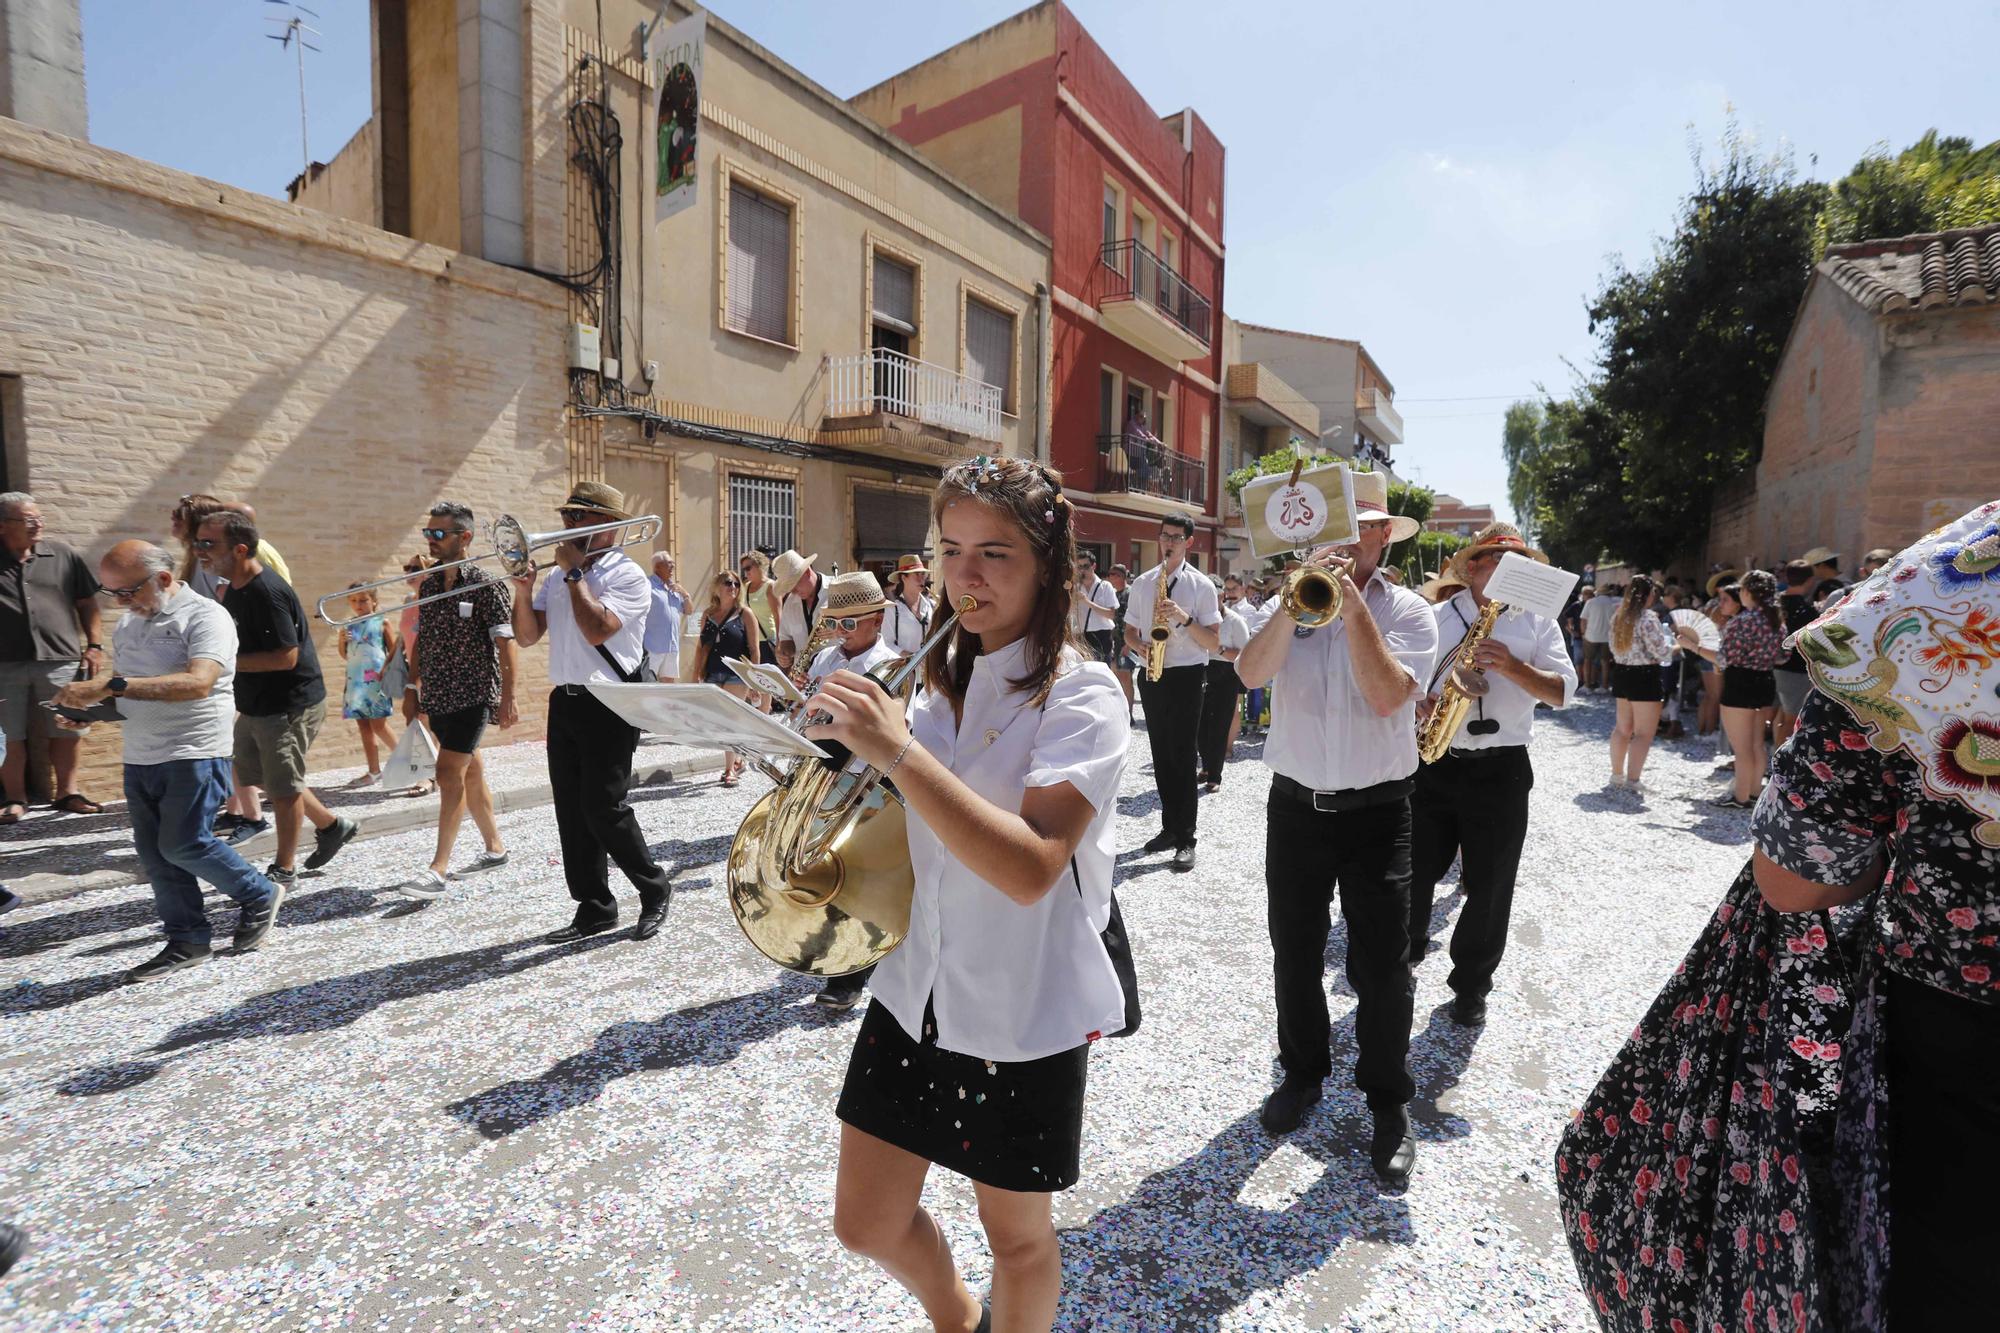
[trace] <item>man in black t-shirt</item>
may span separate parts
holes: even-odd
[[[1777,698],[1777,706],[1772,725],[1772,747],[1782,745],[1796,725],[1799,713],[1811,687],[1804,660],[1796,650],[1791,650],[1774,670]],[[1779,607],[1783,634],[1788,637],[1811,623],[1820,614],[1816,605],[1815,568],[1803,558],[1787,562],[1784,571],[1785,592],[1781,594]]]
[[[315,850],[306,860],[305,869],[319,869],[359,833],[355,821],[332,814],[305,783],[307,754],[326,714],[326,690],[303,608],[291,585],[264,567],[255,555],[260,537],[255,525],[241,514],[222,511],[202,521],[194,544],[204,566],[229,585],[222,601],[237,626],[239,645],[235,682],[236,712],[233,762],[237,782],[264,788],[272,803],[277,840],[275,856],[265,875],[291,888],[302,813],[317,829]]]

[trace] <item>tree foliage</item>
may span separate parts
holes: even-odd
[[[1865,155],[1847,176],[1833,184],[1815,231],[1815,258],[1822,256],[1829,245],[1975,226],[2000,220],[2000,140],[1976,150],[1970,138],[1942,137],[1933,128],[1914,144],[1891,157],[1885,144]]]

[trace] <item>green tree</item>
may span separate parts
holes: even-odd
[[[1935,128],[1892,157],[1883,144],[1868,152],[1845,177],[1833,185],[1815,228],[1815,259],[1830,245],[1980,225],[2000,220],[2000,140],[1976,150],[1970,138],[1942,137]]]

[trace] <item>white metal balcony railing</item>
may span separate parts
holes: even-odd
[[[828,358],[828,417],[863,415],[878,411],[908,417],[935,427],[993,441],[1002,440],[1002,389],[888,349],[873,349],[855,356]]]

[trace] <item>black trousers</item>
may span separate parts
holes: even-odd
[[[668,877],[653,860],[635,814],[625,799],[639,732],[585,690],[573,694],[558,686],[550,695],[547,728],[547,760],[565,876],[579,925],[606,925],[618,919],[618,906],[609,886],[607,862],[614,861],[639,891],[642,910],[665,900],[669,893]]]
[[[1375,1110],[1407,1104],[1415,1091],[1407,1060],[1413,1017],[1406,929],[1411,858],[1411,819],[1409,798],[1342,812],[1319,812],[1281,792],[1275,783],[1268,807],[1266,861],[1268,931],[1272,942],[1280,1060],[1287,1075],[1315,1082],[1331,1075],[1330,1023],[1324,986],[1325,952],[1330,930],[1330,907],[1336,888],[1347,933],[1345,973],[1358,1001],[1355,1017],[1355,1082]]]
[[[1198,741],[1199,768],[1202,780],[1219,782],[1227,758],[1229,729],[1237,711],[1237,701],[1243,691],[1233,663],[1212,661],[1207,664]]]
[[[1178,845],[1194,845],[1196,840],[1198,740],[1207,664],[1164,668],[1159,681],[1148,681],[1142,668],[1136,676],[1145,716],[1157,790],[1162,801],[1162,830],[1175,837]]]
[[[1518,867],[1526,833],[1533,772],[1526,746],[1506,746],[1463,755],[1449,751],[1434,764],[1421,766],[1413,799],[1413,863],[1408,926],[1413,964],[1421,962],[1439,880],[1447,873],[1455,856],[1463,855],[1460,884],[1464,901],[1449,947],[1453,966],[1447,982],[1457,994],[1483,998],[1488,993],[1506,945]]]

